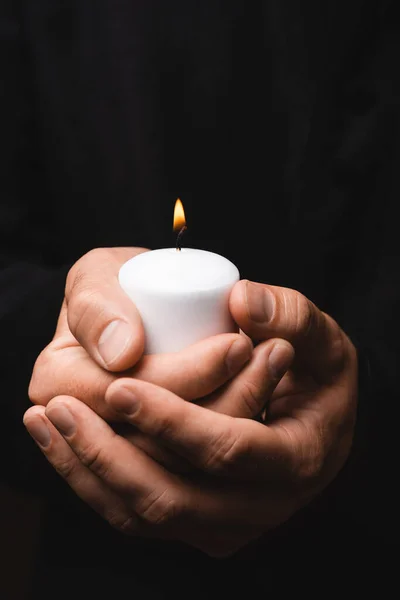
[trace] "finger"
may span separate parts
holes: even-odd
[[[50,463],[80,498],[92,508],[115,528],[124,533],[138,532],[139,524],[138,519],[120,498],[97,477],[79,461],[77,457],[46,416],[44,407],[32,407],[24,414],[24,424],[28,431]]]
[[[257,346],[253,354],[252,359],[236,377],[230,381],[219,391],[207,396],[205,401],[199,400],[202,406],[214,411],[236,417],[253,418],[261,413],[275,387],[292,362],[294,354],[292,346],[284,341],[271,340]],[[130,427],[124,430],[124,437],[143,450],[151,457],[172,472],[181,474],[189,472],[192,468],[189,462],[159,444],[149,436],[145,435]],[[201,376],[194,381],[202,380]],[[143,380],[149,379],[143,376]],[[177,391],[177,395],[183,396]]]
[[[193,546],[214,557],[226,557],[233,554],[242,546],[259,537],[271,528],[288,519],[299,507],[298,498],[274,485],[270,491],[259,478],[256,486],[250,483],[236,482],[207,477],[204,481],[195,479],[191,487],[191,500],[188,512],[188,520],[180,526],[176,526],[168,531],[171,537]]]
[[[326,372],[330,374],[342,368],[345,355],[344,351],[346,341],[345,336],[340,328],[333,319],[321,311],[308,299],[297,291],[286,288],[267,285],[246,281],[241,281],[233,288],[230,300],[230,307],[233,317],[241,329],[254,340],[264,340],[276,337],[285,339],[292,343],[296,351],[296,358],[309,367],[316,373],[322,374]]]
[[[123,427],[126,423],[121,423],[114,429],[127,440],[145,453],[151,458],[156,461],[172,473],[181,474],[187,473],[193,469],[192,465],[185,459],[179,456],[164,446],[158,444],[156,440],[136,430],[130,425]]]
[[[274,339],[263,343],[256,347],[251,360],[235,378],[230,381],[222,388],[201,402],[202,406],[214,411],[235,417],[248,418],[253,418],[259,415],[265,407],[273,391],[293,361],[294,353],[293,347],[287,341]]]
[[[253,349],[251,342],[241,334],[221,334],[201,341],[178,353],[144,356],[138,365],[129,374],[134,378],[146,381],[166,388],[187,400],[193,400],[211,393],[236,375],[251,358]]]
[[[294,447],[278,427],[272,428],[248,419],[236,419],[226,415],[219,414],[195,404],[187,402],[165,389],[142,381],[126,379],[120,379],[112,384],[106,393],[106,401],[116,410],[121,411],[127,421],[144,433],[161,442],[202,470],[232,477],[248,478],[265,473],[273,474],[292,470],[296,459]]]
[[[118,280],[119,269],[125,261],[147,250],[140,248],[101,248],[89,252],[74,265],[68,275],[65,293],[67,309],[68,326],[73,335],[99,365],[111,371],[121,371],[133,366],[142,355],[144,347],[144,332],[140,316],[134,304],[120,287]]]
[[[209,394],[238,373],[252,355],[252,343],[244,336],[237,334],[221,334],[197,343],[179,353],[144,356],[135,368],[127,372],[130,376],[150,382],[169,389],[187,400],[192,400]],[[76,346],[60,348],[60,340],[56,338],[39,358],[34,369],[28,395],[34,403],[45,405],[54,397],[63,394],[79,397],[97,413],[107,420],[115,420],[120,417],[104,402],[104,396],[109,385],[115,380],[116,376],[99,367],[87,354],[85,350]]]
[[[97,415],[83,403],[72,397],[62,396],[52,400],[45,409],[46,416],[62,435],[81,463],[117,494],[123,496],[131,509],[146,523],[152,525],[162,525],[176,519],[184,512],[186,499],[185,488],[177,477],[169,473],[140,450],[118,435]]]

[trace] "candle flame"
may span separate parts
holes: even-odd
[[[185,226],[186,228],[186,220],[183,205],[179,197],[176,201],[175,205],[173,223],[173,230],[176,232],[180,232]]]

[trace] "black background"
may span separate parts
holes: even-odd
[[[56,597],[127,593],[133,586],[138,597],[174,597],[245,593],[259,595],[294,585],[296,591],[347,589],[348,581],[359,590],[381,588],[396,577],[392,565],[398,545],[398,502],[395,492],[399,347],[397,310],[399,295],[397,203],[399,195],[399,27],[394,2],[269,0],[241,1],[36,0],[32,2],[4,0],[0,7],[0,207],[0,295],[2,470],[0,541],[2,554],[0,586],[5,586],[4,600]],[[77,501],[47,465],[22,426],[22,415],[29,405],[27,390],[35,358],[53,335],[67,270],[87,250],[101,246],[135,245],[153,248],[173,245],[172,212],[176,196],[183,198],[189,226],[185,244],[222,253],[238,265],[242,277],[297,288],[337,319],[360,350],[360,413],[354,453],[342,475],[319,500],[261,543],[226,561],[214,561],[182,548],[145,547],[119,537]]]

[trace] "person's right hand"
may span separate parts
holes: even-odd
[[[223,334],[209,338],[177,353],[143,356],[144,332],[138,311],[118,283],[118,273],[122,264],[132,257],[147,250],[141,248],[95,249],[81,258],[72,268],[67,278],[65,295],[54,338],[38,357],[33,372],[29,390],[30,398],[34,404],[45,405],[55,396],[66,395],[77,397],[107,421],[114,423],[120,421],[120,416],[112,411],[104,400],[106,389],[116,378],[129,376],[150,382],[166,389],[189,401],[202,401],[210,409],[236,417],[253,418],[262,410],[269,390],[283,374],[277,370],[272,376],[269,357],[274,348],[278,364],[280,354],[286,359],[291,351],[287,343],[272,339],[253,350],[251,342],[246,336],[238,334]],[[130,427],[124,435],[155,459],[176,470],[182,469],[182,461],[176,461],[171,453],[152,442],[142,434]]]

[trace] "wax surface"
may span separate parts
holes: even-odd
[[[141,315],[145,330],[146,340],[146,354],[178,351],[204,338],[221,333],[238,331],[230,315],[228,305],[229,294],[233,286],[239,279],[239,271],[235,265],[222,256],[206,251],[187,248],[178,251],[174,248],[168,248],[143,253],[131,259],[120,268],[119,279],[120,285],[136,305]]]

